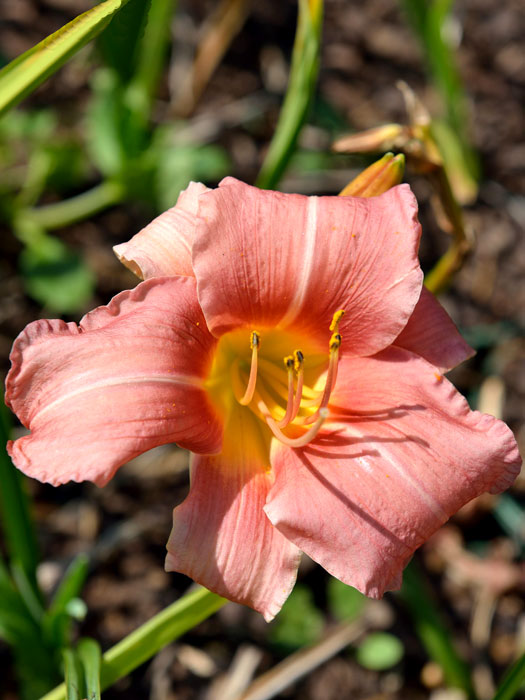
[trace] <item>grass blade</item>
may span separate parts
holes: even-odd
[[[323,0],[299,0],[299,12],[297,28],[293,51],[291,70],[288,87],[274,136],[256,182],[257,187],[271,189],[276,186],[286,167],[294,150],[300,131],[306,117],[317,80],[321,37],[323,6]]]
[[[102,658],[101,673],[101,690],[105,689],[152,657],[160,650],[218,610],[227,600],[199,586],[156,615],[105,653]],[[62,684],[44,696],[41,700],[66,700],[66,685]]]
[[[86,697],[90,700],[100,700],[101,688],[100,682],[101,662],[101,652],[99,644],[94,640],[90,638],[84,638],[79,641],[77,648],[77,654],[83,669],[86,692]]]
[[[432,598],[419,571],[413,561],[405,570],[403,585],[400,596],[411,614],[415,628],[429,656],[439,664],[443,670],[444,676],[448,685],[464,690],[468,698],[475,698],[475,694],[472,684],[468,667],[458,654],[450,637],[450,633],[441,621],[440,614],[436,604]]]
[[[506,673],[501,683],[494,696],[493,700],[513,700],[522,687],[525,682],[525,654],[523,654]]]
[[[66,700],[81,700],[84,696],[83,689],[84,687],[82,673],[79,662],[75,653],[72,649],[63,649],[63,656],[65,675]]]
[[[106,0],[80,15],[11,62],[0,71],[0,115],[19,102],[59,68],[75,53],[105,28],[115,13],[125,6],[128,0]]]
[[[40,597],[36,582],[36,569],[38,561],[38,551],[35,533],[30,514],[27,496],[23,487],[23,477],[13,465],[4,447],[8,441],[10,429],[10,419],[7,409],[0,403],[0,504],[8,554],[12,563],[17,564],[22,568],[35,593]]]
[[[83,586],[88,572],[89,562],[87,555],[83,554],[79,554],[70,565],[65,573],[55,594],[49,610],[50,617],[62,613],[71,599],[78,596]]]

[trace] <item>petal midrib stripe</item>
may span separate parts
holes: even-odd
[[[60,397],[46,404],[32,415],[31,419],[32,421],[40,417],[62,403],[66,402],[87,393],[115,386],[121,386],[137,384],[148,384],[155,383],[190,386],[203,389],[203,380],[199,377],[191,375],[173,374],[168,375],[140,376],[134,376],[114,378],[109,378],[103,381],[95,382],[83,387],[78,388],[61,395]]]
[[[303,234],[303,241],[304,246],[301,266],[297,271],[301,276],[294,296],[285,314],[279,322],[279,327],[286,327],[295,321],[302,310],[304,302],[306,298],[314,266],[315,260],[317,237],[318,201],[318,197],[312,196],[308,198],[307,208],[306,229]]]

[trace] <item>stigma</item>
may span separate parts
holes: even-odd
[[[264,421],[274,437],[284,444],[291,447],[303,447],[316,438],[329,413],[328,407],[331,395],[336,384],[339,355],[342,339],[339,329],[339,324],[345,312],[341,309],[334,313],[329,329],[331,333],[328,343],[328,364],[323,390],[317,390],[305,383],[305,356],[301,349],[295,349],[291,354],[284,356],[280,370],[270,349],[260,356],[261,342],[261,333],[252,329],[250,337],[251,363],[244,392],[241,397],[242,376],[246,376],[245,371],[239,372],[241,365],[236,361],[236,399],[241,405],[249,407],[258,417]],[[308,374],[311,381],[313,376],[311,369]]]
[[[252,352],[250,373],[247,387],[243,396],[239,399],[239,403],[245,406],[251,403],[255,392],[258,367],[258,355],[260,344],[260,334],[256,331],[252,331],[250,335],[250,345]]]

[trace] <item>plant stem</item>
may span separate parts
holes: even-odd
[[[110,206],[120,203],[124,197],[125,191],[123,186],[119,183],[111,181],[105,181],[88,191],[64,201],[24,211],[21,214],[48,230],[61,228],[90,217]]]
[[[105,689],[155,655],[159,650],[214,613],[228,601],[204,588],[200,587],[191,591],[159,613],[107,651],[102,657],[101,672],[101,690]],[[45,695],[41,700],[66,700],[66,684],[62,684]]]
[[[4,447],[9,437],[10,428],[7,410],[4,406],[0,404],[0,439],[1,443],[0,452],[0,503],[3,515],[3,523],[9,557],[12,563],[20,566],[36,596],[41,600],[41,596],[36,581],[36,569],[38,561],[38,550],[34,528],[30,513],[28,499],[23,487],[21,474],[15,468]]]
[[[453,239],[448,249],[431,270],[425,275],[425,285],[432,293],[437,295],[447,287],[451,281],[455,272],[459,270],[467,254],[471,248],[471,241],[465,228],[462,211],[454,196],[447,174],[443,166],[439,166],[435,172],[429,174],[429,178],[438,196],[445,217],[448,223]]]

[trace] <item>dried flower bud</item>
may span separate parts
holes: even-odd
[[[387,124],[385,125],[345,136],[339,139],[331,146],[335,152],[346,153],[399,150],[399,146],[405,143],[407,139],[407,127],[397,124]]]
[[[404,171],[405,158],[403,154],[394,155],[393,153],[387,153],[380,159],[364,170],[341,191],[340,195],[349,195],[361,197],[371,197],[379,195],[401,182]]]

